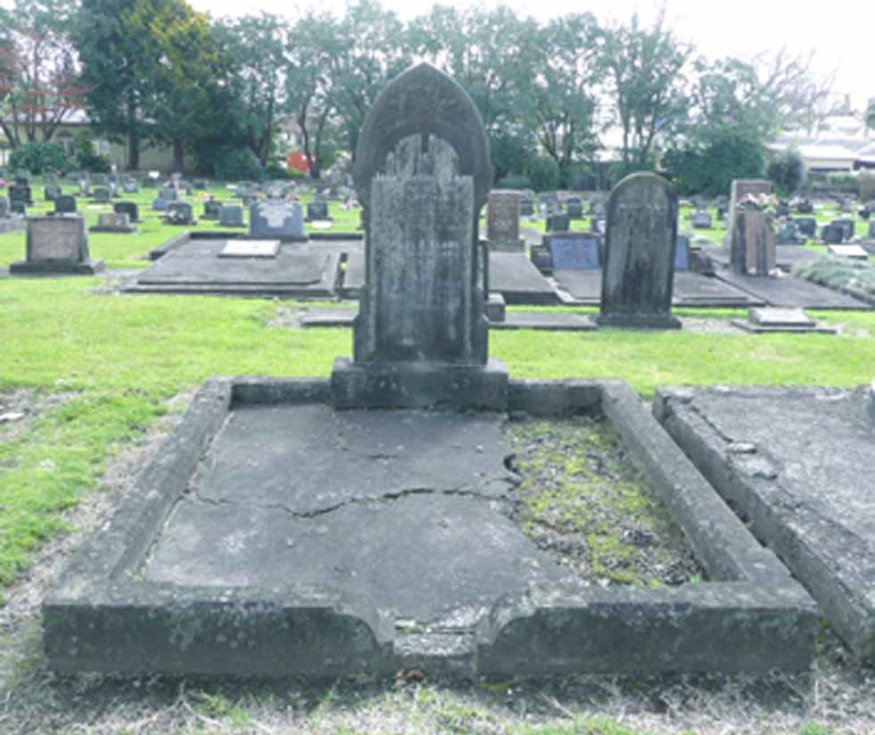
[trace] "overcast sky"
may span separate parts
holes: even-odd
[[[762,51],[777,51],[784,47],[796,55],[815,51],[814,66],[820,76],[836,72],[835,90],[843,94],[850,94],[854,105],[860,109],[869,97],[875,97],[875,1],[862,0],[667,0],[667,23],[682,39],[693,42],[699,52],[710,57],[734,56],[748,58]],[[534,15],[541,19],[573,12],[591,11],[601,20],[627,20],[636,10],[644,21],[654,19],[660,3],[635,0],[540,0],[533,2],[514,0],[502,3],[497,0],[477,0],[477,6],[509,5],[522,15]],[[195,8],[215,16],[252,14],[262,11],[295,17],[308,7],[329,10],[341,16],[346,0],[292,3],[286,0],[189,0]],[[393,9],[406,19],[427,11],[434,0],[382,0],[382,6]],[[443,4],[470,5],[468,0],[448,0]]]

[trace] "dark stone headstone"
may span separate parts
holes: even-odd
[[[768,213],[753,209],[735,210],[733,221],[730,251],[730,265],[737,274],[752,276],[767,276],[773,274],[776,268],[776,251],[775,234],[772,228],[772,218]]]
[[[575,220],[583,219],[584,215],[583,202],[581,198],[577,197],[569,197],[566,201],[566,212],[570,219]]]
[[[339,358],[332,375],[332,388],[337,406],[458,406],[505,409],[507,404],[507,373],[495,364],[487,365],[488,323],[484,313],[485,300],[483,259],[488,254],[478,244],[477,222],[493,177],[486,133],[474,103],[457,83],[429,64],[421,64],[400,75],[385,88],[366,117],[356,150],[354,176],[359,199],[366,209],[365,280],[354,330],[354,363]]]
[[[218,225],[224,227],[245,227],[243,211],[243,207],[238,205],[220,205],[218,216]]]
[[[531,197],[522,196],[520,203],[520,215],[526,217],[530,217],[534,216],[535,210],[534,201]]]
[[[677,243],[675,255],[674,266],[674,272],[690,270],[690,239],[687,235],[677,235]]]
[[[812,202],[806,199],[804,199],[797,203],[795,209],[800,214],[812,214],[814,210]]]
[[[491,250],[505,251],[524,250],[525,242],[521,240],[519,227],[521,195],[517,191],[505,190],[494,190],[489,193],[487,211],[487,240]]]
[[[165,219],[168,224],[177,225],[191,225],[195,224],[191,203],[178,201],[172,201],[167,204]]]
[[[96,203],[110,203],[110,193],[109,189],[105,186],[96,186],[93,191],[92,200]]]
[[[608,202],[607,227],[600,310],[597,321],[600,325],[639,328],[680,328],[680,323],[671,313],[674,270],[677,242],[678,199],[674,189],[665,179],[650,173],[637,173],[626,177],[612,191]]]
[[[139,211],[137,203],[130,201],[122,201],[115,203],[113,208],[116,213],[122,213],[127,214],[130,222],[133,223],[139,222]]]
[[[323,201],[314,201],[306,205],[307,217],[306,216],[307,221],[331,221],[327,202]]]
[[[25,215],[27,207],[26,202],[19,200],[10,200],[10,211],[16,214]]]
[[[776,244],[781,245],[795,245],[800,244],[800,238],[804,243],[804,236],[801,236],[795,222],[791,220],[780,225],[776,236]]]
[[[249,235],[256,238],[273,238],[297,240],[305,239],[302,212],[299,204],[290,202],[269,200],[252,204],[250,208],[250,218]]]
[[[841,244],[845,239],[845,228],[834,223],[830,223],[821,227],[821,239],[823,243],[830,244]]]
[[[808,238],[816,236],[817,226],[817,220],[813,217],[797,217],[792,219],[795,224],[798,231],[803,235]]]
[[[694,213],[691,218],[691,224],[694,229],[712,229],[712,218],[709,212],[701,210]]]
[[[75,213],[77,210],[76,197],[71,195],[59,195],[54,201],[54,214],[68,214]]]
[[[214,199],[209,199],[204,201],[202,218],[208,220],[218,220],[220,212],[222,208],[222,202]]]
[[[785,217],[789,216],[790,212],[790,208],[788,202],[780,201],[777,205],[775,209],[775,215],[778,217]]]
[[[854,237],[855,231],[855,221],[851,218],[840,218],[832,221],[830,224],[838,226],[843,228],[845,240],[850,240]]]
[[[39,216],[29,218],[27,224],[26,249],[26,259],[10,265],[10,274],[58,273],[75,274],[92,274],[102,268],[102,261],[90,262],[87,240],[85,232],[85,219],[79,215],[65,215],[63,216]]]
[[[567,232],[570,228],[570,219],[568,214],[562,213],[547,215],[545,227],[547,233],[554,232]]]
[[[61,193],[61,188],[56,184],[48,184],[44,186],[43,195],[45,201],[54,201]]]
[[[600,250],[600,241],[598,237],[592,234],[566,232],[549,234],[544,237],[544,244],[549,248],[551,259],[552,268],[556,270],[597,270],[601,267]]]
[[[31,188],[28,184],[16,183],[16,184],[8,187],[8,192],[11,205],[12,204],[21,203],[25,206],[33,206],[34,202],[32,196],[32,192]]]

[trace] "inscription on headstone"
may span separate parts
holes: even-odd
[[[269,200],[252,204],[250,208],[250,236],[260,238],[304,239],[304,232],[302,211],[299,204],[282,201]]]

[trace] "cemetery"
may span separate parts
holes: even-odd
[[[782,719],[778,735],[854,735],[875,728],[875,374],[875,227],[866,199],[811,190],[793,199],[766,178],[732,177],[718,196],[681,195],[681,179],[641,167],[592,186],[518,187],[498,175],[487,123],[475,98],[446,71],[423,60],[383,80],[363,114],[346,170],[338,178],[208,177],[202,172],[14,172],[0,200],[0,637],[0,729],[113,732],[285,732],[291,719],[269,720],[281,706],[320,732],[380,732],[379,725],[317,720],[323,709],[350,714],[400,698],[404,719],[416,708],[440,712],[429,732],[628,735],[735,732],[770,734],[771,714]],[[420,732],[416,718],[391,732]]]

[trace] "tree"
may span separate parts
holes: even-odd
[[[246,145],[258,160],[262,168],[267,166],[272,149],[278,114],[285,103],[285,79],[287,64],[284,55],[288,43],[289,29],[285,19],[264,12],[258,16],[247,16],[214,24],[215,37],[229,61],[228,90],[234,100],[232,110],[236,117],[236,125],[241,129]]]
[[[338,106],[338,92],[332,70],[333,57],[341,53],[342,45],[337,22],[330,15],[320,15],[311,12],[305,15],[295,24],[286,47],[287,68],[286,73],[286,88],[287,110],[291,113],[301,132],[303,152],[309,162],[311,177],[320,178],[330,137]]]
[[[12,10],[0,8],[0,127],[13,148],[25,142],[50,141],[58,128],[81,104],[82,87],[79,82],[76,53],[67,31],[75,8],[73,0],[15,0]]]
[[[684,71],[690,54],[690,48],[677,41],[671,33],[663,28],[661,18],[649,29],[640,28],[636,14],[628,24],[602,29],[603,51],[601,57],[622,133],[622,163],[625,170],[652,167],[658,136],[674,129],[686,116],[689,105],[685,87]]]
[[[774,154],[768,164],[766,171],[768,178],[773,181],[778,192],[788,196],[798,190],[805,177],[805,164],[800,152],[794,148],[788,148]]]
[[[679,193],[684,195],[699,194],[715,196],[729,192],[733,178],[760,178],[763,173],[764,162],[763,147],[760,139],[741,129],[733,129],[730,125],[711,128],[703,128],[700,134],[684,140],[683,144],[668,150],[665,154],[663,164],[674,181]]]

